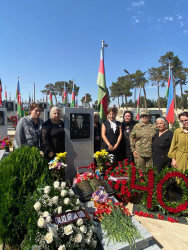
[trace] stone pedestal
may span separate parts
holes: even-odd
[[[91,108],[64,108],[64,116],[65,138],[65,149],[67,153],[67,160],[66,177],[71,182],[76,175],[78,167],[89,166],[93,162],[94,146],[94,120],[93,115],[95,110]],[[79,119],[83,120],[82,128],[78,128]],[[82,172],[84,172],[83,170],[82,168]]]

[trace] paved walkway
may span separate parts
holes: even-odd
[[[158,246],[165,250],[184,250],[188,249],[188,225],[177,223],[171,223],[171,222],[154,219],[136,216],[134,217],[150,232],[157,242]],[[130,212],[132,212],[133,204],[130,203],[126,206],[129,208]]]

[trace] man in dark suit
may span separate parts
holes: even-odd
[[[89,138],[90,136],[90,127],[89,125],[91,124],[86,124],[84,123],[84,119],[82,115],[77,115],[76,120],[76,124],[75,126],[71,128],[71,134],[70,132],[71,139],[72,139]]]

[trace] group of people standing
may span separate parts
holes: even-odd
[[[174,167],[184,171],[188,168],[188,112],[184,112],[179,115],[179,119],[183,126],[184,127],[176,129],[174,133],[168,129],[168,123],[164,117],[160,117],[156,120],[156,124],[151,124],[150,121],[151,117],[148,109],[142,110],[140,116],[141,122],[139,123],[133,120],[133,115],[131,111],[125,111],[123,115],[123,119],[122,123],[116,121],[117,109],[115,108],[108,109],[108,119],[102,126],[101,132],[102,142],[102,148],[107,150],[109,153],[114,154],[116,162],[127,158],[129,162],[133,162],[144,172],[147,168],[154,165],[159,173],[166,167],[174,166]]]
[[[16,130],[14,141],[14,148],[18,148],[22,146],[22,145],[26,146],[26,145],[31,147],[34,146],[40,149],[49,160],[51,160],[55,157],[56,153],[65,152],[65,140],[64,123],[61,119],[61,111],[59,107],[53,107],[50,112],[50,118],[45,122],[40,118],[41,108],[40,104],[34,103],[30,107],[30,115],[25,117],[21,118],[17,125]]]
[[[165,166],[173,166],[184,171],[188,168],[188,112],[184,112],[179,115],[179,119],[183,126],[175,130],[174,135],[168,128],[168,124],[165,118],[160,117],[156,120],[156,124],[151,124],[150,121],[151,117],[148,109],[142,110],[140,116],[141,122],[134,121],[132,111],[125,111],[123,115],[123,121],[121,122],[116,121],[117,112],[117,108],[110,108],[108,111],[108,120],[101,125],[99,122],[99,115],[96,111],[94,114],[94,152],[105,149],[114,156],[115,161],[120,161],[126,159],[130,162],[134,162],[142,171],[145,171],[147,167],[155,166],[159,173]],[[64,123],[61,119],[61,110],[57,107],[53,107],[50,112],[50,118],[45,122],[40,118],[41,110],[41,106],[35,103],[30,106],[30,115],[22,118],[17,125],[14,142],[14,148],[18,148],[23,145],[34,146],[40,149],[49,160],[53,159],[56,153],[65,152],[65,138]]]

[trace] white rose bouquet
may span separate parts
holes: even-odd
[[[38,193],[31,197],[28,203],[31,220],[28,226],[28,233],[22,243],[21,248],[25,250],[30,249],[57,249],[61,250],[72,249],[94,249],[97,244],[96,236],[94,232],[95,230],[90,229],[95,227],[92,220],[87,218],[76,216],[75,214],[83,213],[82,209],[84,209],[80,201],[71,188],[67,187],[65,182],[55,181],[52,186],[48,186],[42,187],[38,189]],[[67,214],[67,219],[74,215],[74,219],[65,222],[66,221],[61,218],[65,218]],[[68,218],[67,212],[70,216]]]

